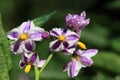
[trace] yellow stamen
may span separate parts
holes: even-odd
[[[64,35],[62,35],[57,38],[61,41],[65,41],[65,39],[66,39]]]
[[[25,71],[24,69],[25,73],[28,73],[29,72],[31,68],[31,64],[29,64],[25,67]]]
[[[21,34],[19,38],[22,40],[26,40],[28,37],[28,35],[24,33],[22,34]]]
[[[85,44],[81,42],[77,42],[77,45],[83,49],[87,49]]]

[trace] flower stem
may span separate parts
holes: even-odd
[[[38,66],[34,66],[35,72],[35,80],[39,80],[39,71],[37,67]]]
[[[39,74],[40,76],[42,72],[45,68],[49,62],[52,58],[53,57],[53,53],[51,53],[48,57],[45,63],[41,69],[40,69]]]
[[[49,62],[52,58],[53,57],[53,53],[51,53],[48,57],[44,65],[43,66],[39,71],[37,67],[38,66],[34,66],[35,72],[35,80],[40,80],[40,77],[42,72],[45,68]]]

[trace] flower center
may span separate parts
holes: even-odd
[[[26,40],[28,37],[28,35],[24,33],[22,34],[21,34],[19,38],[22,40]]]
[[[63,35],[62,35],[57,38],[61,41],[65,41],[66,37]]]
[[[71,61],[75,60],[80,61],[80,56],[75,55],[74,56],[73,55],[71,59],[73,60]]]
[[[31,64],[29,64],[25,67],[25,71],[24,69],[25,73],[28,73],[29,72],[31,68]]]
[[[77,42],[77,45],[83,49],[87,49],[85,44],[81,42]]]

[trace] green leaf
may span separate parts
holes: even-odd
[[[0,45],[4,54],[6,61],[8,69],[9,70],[11,70],[12,66],[12,63],[10,54],[11,54],[9,42],[7,38],[6,32],[4,31],[2,26],[1,15],[0,16]]]
[[[113,52],[101,51],[94,57],[93,56],[94,64],[94,65],[101,68],[109,71],[112,72],[120,74],[120,56]]]
[[[49,20],[56,12],[55,10],[54,12],[52,12],[48,14],[42,16],[33,20],[33,22],[36,24],[34,25],[41,26]]]
[[[0,80],[9,80],[8,70],[7,67],[5,57],[2,49],[0,45]]]

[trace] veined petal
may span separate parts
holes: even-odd
[[[10,39],[13,40],[17,40],[19,37],[20,32],[18,28],[14,28],[14,29],[10,31],[10,33],[6,36]]]
[[[69,45],[65,40],[63,43],[64,48],[67,48]]]
[[[75,54],[76,54],[80,56],[84,51],[83,51],[79,49],[80,50],[76,50]]]
[[[31,22],[28,20],[25,25],[25,26],[23,30],[24,33],[28,33],[30,30]]]
[[[96,55],[98,51],[97,49],[90,49],[83,51],[84,52],[80,55],[83,56],[88,57],[88,58],[92,57]]]
[[[76,46],[74,45],[72,46],[68,46],[70,47],[66,48],[63,50],[62,51],[64,54],[69,55],[73,54],[73,53],[75,50]]]
[[[25,43],[25,48],[29,51],[33,51],[35,48],[35,42],[29,39],[30,40],[26,40]]]
[[[60,40],[57,40],[50,42],[50,49],[53,51],[60,51],[61,49],[61,41]]]
[[[28,61],[32,64],[36,61],[38,54],[37,53],[33,53],[30,58],[30,61]]]
[[[23,68],[26,64],[20,60],[19,65],[20,68]]]
[[[33,28],[30,32],[30,34],[29,34],[31,39],[35,41],[41,41],[42,39],[42,34],[46,31],[42,28],[37,27]]]
[[[21,40],[17,40],[13,45],[13,50],[11,51],[16,52],[17,52],[20,47],[22,41]]]
[[[40,68],[45,64],[46,60],[39,60],[38,64],[37,62],[37,67],[41,67]]]
[[[62,35],[65,35],[67,32],[67,28],[65,28],[64,30],[63,28]]]
[[[70,40],[78,40],[80,38],[76,35],[75,34],[71,35],[68,35],[67,38],[68,42]]]
[[[25,22],[24,22],[20,25],[20,29],[21,33],[28,33],[30,30],[31,24],[30,26],[31,22],[29,21]]]
[[[78,75],[79,72],[81,68],[81,66],[80,62],[79,62],[75,60],[73,61],[72,62],[70,66],[68,71],[68,75],[72,78],[73,78]]]
[[[88,67],[92,65],[93,63],[92,59],[90,58],[86,58],[88,57],[81,56],[80,59],[81,64],[82,64],[86,67]]]
[[[25,55],[27,53],[23,54],[25,53],[22,53],[22,57],[19,63],[19,67],[22,68],[28,63],[27,58]]]
[[[51,35],[57,37],[61,35],[62,35],[63,29],[61,28],[53,28],[50,32]]]

